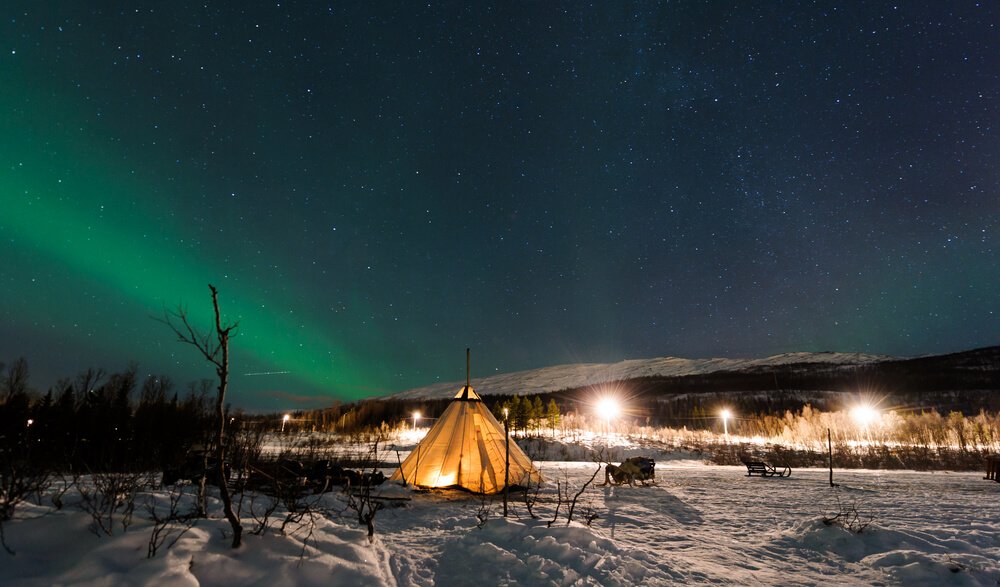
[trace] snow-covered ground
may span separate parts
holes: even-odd
[[[535,512],[541,519],[530,519],[520,498],[513,498],[513,516],[503,520],[499,496],[490,501],[459,491],[412,492],[405,488],[383,486],[392,496],[409,498],[377,513],[374,543],[344,508],[344,496],[327,493],[319,503],[333,512],[320,519],[303,552],[304,529],[245,536],[243,548],[231,550],[224,535],[228,527],[214,502],[211,519],[200,522],[167,551],[164,547],[152,560],[145,557],[151,528],[144,509],[137,507],[133,524],[124,533],[119,525],[112,536],[97,536],[89,530],[91,520],[66,496],[67,505],[58,512],[48,505],[24,504],[3,530],[15,556],[0,552],[0,585],[475,585],[668,585],[672,584],[863,585],[996,585],[1000,574],[1000,484],[983,480],[981,473],[835,470],[836,487],[830,488],[826,470],[796,470],[788,479],[747,478],[743,467],[718,467],[657,453],[657,486],[601,487],[603,473],[579,498],[573,524],[565,525],[565,503],[552,527],[557,488],[574,495],[598,467],[590,462],[541,462],[540,467],[547,480]],[[824,516],[853,507],[871,524],[860,535],[822,521]],[[598,514],[589,527],[582,523],[588,513]],[[487,523],[478,527],[483,509],[489,510]]]

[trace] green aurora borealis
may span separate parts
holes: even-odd
[[[195,351],[175,343],[166,327],[151,320],[183,304],[195,324],[210,328],[212,317],[207,284],[214,281],[220,289],[225,318],[241,323],[234,345],[234,363],[248,373],[288,372],[286,376],[313,393],[335,389],[341,397],[362,397],[387,390],[375,371],[365,370],[343,345],[324,334],[321,321],[297,309],[293,301],[273,292],[267,298],[237,295],[242,278],[226,259],[228,247],[224,239],[208,243],[191,234],[190,227],[174,220],[175,210],[158,210],[147,194],[159,194],[167,202],[177,199],[175,187],[159,188],[138,179],[133,171],[108,159],[99,146],[85,143],[54,145],[51,138],[62,135],[39,112],[1,128],[2,135],[22,139],[4,142],[3,159],[17,164],[4,168],[0,177],[5,193],[18,195],[4,205],[3,233],[14,253],[6,257],[6,270],[19,278],[11,281],[10,300],[21,303],[5,308],[7,323],[28,338],[34,333],[58,328],[62,339],[54,350],[101,345],[99,356],[81,352],[81,370],[101,356],[121,356],[121,367],[128,361],[162,366],[164,355],[196,377],[212,377],[211,369],[197,363]],[[46,136],[44,150],[9,152],[12,147],[36,143],[39,136]],[[8,98],[4,111],[16,110]],[[156,217],[155,227],[147,223]]]
[[[182,393],[187,382],[214,376],[212,369],[154,318],[182,303],[199,325],[210,326],[209,282],[218,287],[224,316],[241,324],[233,343],[233,404],[254,409],[284,409],[368,397],[464,377],[463,349],[473,347],[473,377],[571,362],[605,362],[653,356],[764,356],[782,352],[832,350],[908,355],[955,351],[996,344],[1000,325],[1000,263],[995,246],[1000,223],[1000,79],[996,72],[998,10],[993,5],[933,7],[861,4],[849,11],[789,3],[731,6],[678,2],[584,7],[551,3],[474,7],[466,4],[293,6],[234,3],[136,3],[126,9],[68,1],[13,1],[0,27],[0,362],[27,357],[37,392],[92,366],[118,371],[135,360],[141,375],[168,374]]]

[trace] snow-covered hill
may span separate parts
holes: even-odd
[[[647,377],[675,377],[725,371],[744,371],[764,367],[799,364],[823,364],[827,366],[844,365],[850,366],[868,364],[897,359],[889,356],[854,353],[821,352],[817,353],[797,352],[777,355],[760,359],[728,359],[724,358],[688,359],[673,357],[627,360],[616,363],[600,364],[569,364],[472,379],[472,385],[480,394],[495,395],[533,394],[587,386],[607,382]],[[465,383],[460,381],[435,384],[406,391],[390,396],[395,399],[427,399],[450,398]]]

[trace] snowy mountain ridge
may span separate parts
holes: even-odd
[[[763,367],[798,364],[815,364],[857,366],[898,359],[892,356],[857,353],[818,352],[792,352],[759,359],[732,359],[722,358],[688,359],[673,357],[626,360],[614,363],[569,364],[471,379],[471,383],[480,394],[495,395],[533,394],[587,386],[607,382],[647,377],[677,377],[725,371],[745,371]],[[392,399],[443,399],[452,397],[465,383],[456,381],[415,388],[392,395]]]

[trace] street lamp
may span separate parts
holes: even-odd
[[[610,421],[620,416],[622,411],[619,402],[613,396],[605,396],[598,400],[596,407],[597,414],[604,419],[606,427],[606,436],[610,439]]]
[[[290,415],[289,414],[285,414],[282,419],[281,432],[282,433],[284,433],[286,424],[290,419]]]
[[[851,411],[851,415],[860,428],[862,441],[871,442],[869,427],[880,419],[881,415],[879,411],[868,403],[862,403],[854,407]]]
[[[862,428],[866,428],[871,424],[878,420],[880,416],[879,412],[871,406],[866,404],[861,404],[851,409],[851,414],[854,419]]]
[[[724,427],[724,435],[728,440],[728,420],[733,416],[729,409],[721,409],[720,415],[723,421]]]
[[[419,411],[415,411],[412,413],[413,423],[413,429],[415,432],[417,425],[417,421],[421,418],[421,414]]]
[[[621,408],[618,401],[609,396],[600,399],[597,405],[597,413],[607,421],[618,417],[621,413]]]

